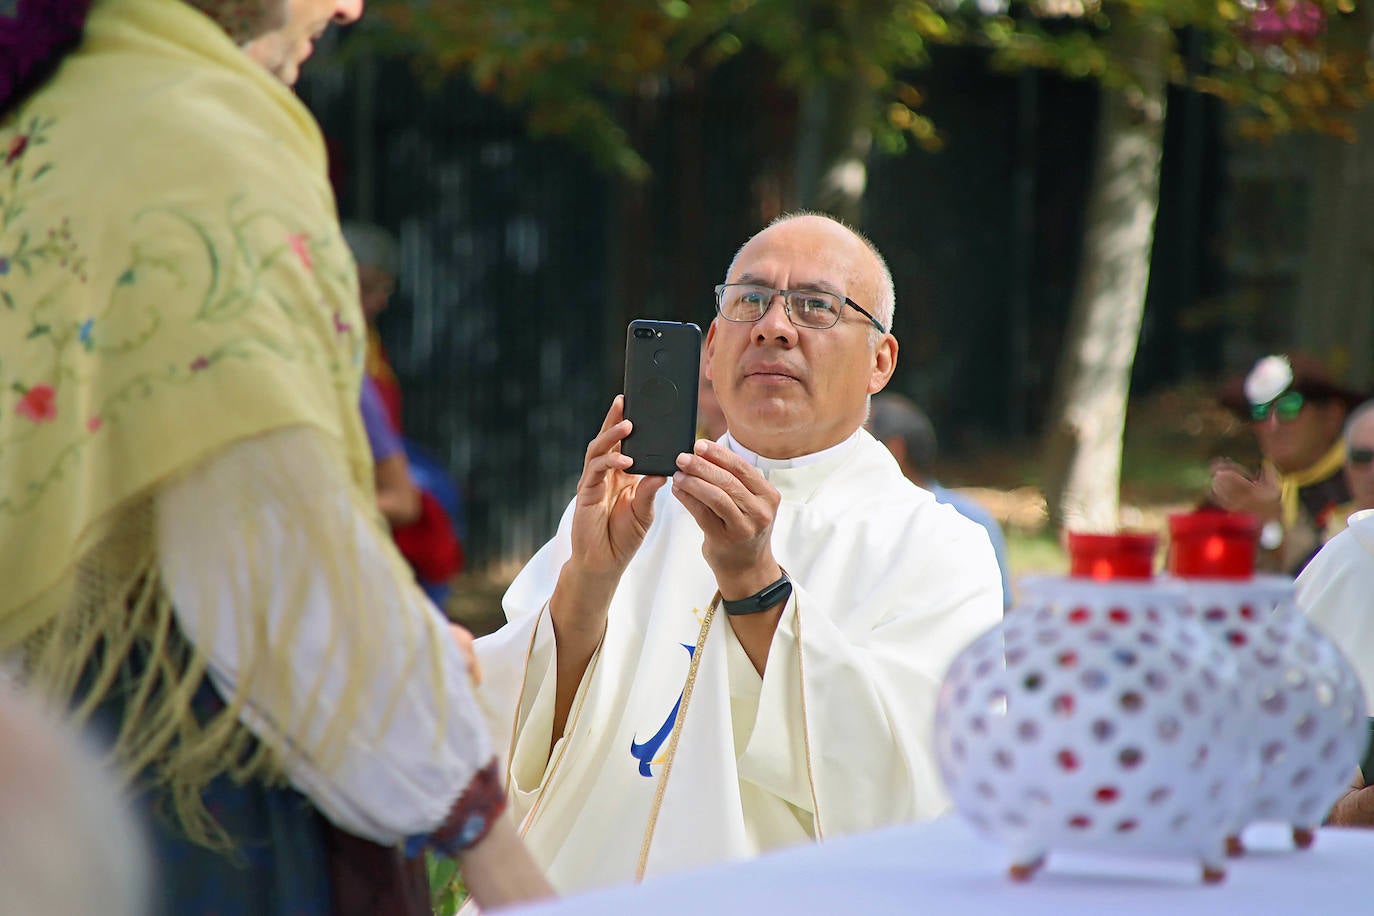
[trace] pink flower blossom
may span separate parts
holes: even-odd
[[[55,418],[57,411],[55,400],[55,390],[49,385],[37,385],[24,392],[16,408],[19,414],[35,423],[47,422]]]
[[[303,233],[294,233],[287,236],[288,241],[292,249],[307,270],[313,272],[313,261],[308,247],[309,237]]]

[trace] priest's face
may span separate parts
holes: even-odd
[[[727,321],[717,315],[706,336],[706,368],[734,439],[764,457],[787,458],[813,453],[843,442],[865,422],[868,396],[884,388],[895,366],[898,345],[892,334],[880,334],[861,313],[843,306],[838,324],[828,329],[797,328],[787,316],[782,298],[775,296],[764,315],[754,322]],[[737,256],[726,281],[780,289],[825,291],[850,298],[869,311],[875,310],[883,269],[863,242],[840,224],[820,216],[801,216],[769,227],[750,240]]]
[[[364,0],[283,0],[286,7],[285,23],[279,28],[258,37],[244,45],[244,51],[286,85],[294,85],[299,77],[300,68],[313,51],[314,43],[323,33],[331,22],[346,24],[356,21],[362,14]]]

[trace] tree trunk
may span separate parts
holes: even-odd
[[[1158,196],[1165,107],[1165,62],[1171,36],[1163,17],[1136,17],[1118,13],[1105,40],[1115,45],[1113,56],[1130,66],[1137,85],[1127,90],[1103,89],[1089,194],[1083,254],[1055,386],[1054,408],[1044,447],[1045,488],[1052,524],[1083,531],[1112,531],[1118,522],[1121,445],[1132,365],[1138,343],[1147,285]]]
[[[857,227],[867,180],[867,159],[872,146],[871,123],[874,91],[859,75],[851,74],[804,87],[801,91],[797,147],[797,194],[800,207],[824,211]]]
[[[1292,328],[1295,344],[1321,357],[1350,384],[1367,387],[1374,382],[1374,353],[1368,343],[1374,340],[1374,202],[1374,107],[1366,106],[1349,115],[1356,132],[1356,142],[1330,137],[1311,137],[1313,154],[1307,169],[1311,182],[1305,252]],[[1343,31],[1331,38],[1362,49],[1369,45],[1374,29],[1374,18],[1362,4],[1352,15],[1342,17],[1338,27]]]

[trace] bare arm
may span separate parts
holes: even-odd
[[[571,535],[572,554],[561,570],[549,607],[555,637],[557,658],[555,704],[550,747],[563,735],[572,702],[590,660],[605,631],[608,607],[619,580],[644,538],[652,521],[654,495],[666,482],[666,477],[643,477],[626,473],[632,459],[621,453],[620,443],[631,431],[631,422],[623,418],[623,396],[616,396],[597,436],[589,443],[576,497]]]
[[[420,494],[410,475],[408,462],[403,451],[399,451],[376,464],[375,480],[378,507],[389,524],[397,528],[418,520],[421,510]]]
[[[484,838],[466,850],[459,860],[464,881],[473,898],[483,910],[495,910],[519,903],[554,896],[553,890],[527,850],[510,821],[504,817],[494,823]]]

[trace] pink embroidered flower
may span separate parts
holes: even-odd
[[[6,157],[5,162],[6,166],[13,164],[25,151],[29,142],[29,136],[26,134],[18,134],[11,142]]]
[[[339,310],[335,310],[333,314],[333,320],[334,328],[337,334],[344,334],[349,332],[353,329],[351,324],[343,320],[342,314]]]
[[[99,416],[91,416],[86,423],[86,427],[89,432],[94,433],[98,431],[103,425],[103,419]]]
[[[191,362],[189,367],[192,372],[197,372],[202,371],[208,368],[210,363],[207,357],[203,356],[200,356]]]
[[[16,409],[19,414],[35,423],[47,422],[55,418],[56,414],[55,391],[50,385],[38,385],[24,391]]]
[[[287,236],[290,246],[307,270],[313,272],[313,262],[308,245],[308,236],[303,233],[294,233]]]

